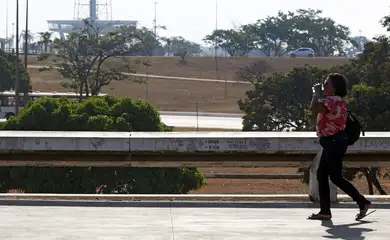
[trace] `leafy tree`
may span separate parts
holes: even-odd
[[[5,51],[6,39],[4,39],[0,38],[0,49],[4,51]]]
[[[16,56],[13,54],[7,53],[2,50],[0,50],[0,91],[3,91],[14,90],[15,85],[16,67]],[[25,93],[27,94],[32,88],[30,84],[30,79],[29,75],[24,67],[24,66],[19,60],[20,76],[20,91],[21,93]]]
[[[370,42],[370,41],[367,37],[363,36],[354,36],[349,38],[349,43],[347,44],[346,45],[343,51],[347,57],[355,57],[355,54],[359,52],[363,51],[364,47],[366,43]]]
[[[44,46],[44,52],[46,53],[48,52],[48,48],[49,44],[51,44],[53,42],[51,38],[52,37],[52,33],[50,32],[41,32],[39,33],[40,37],[40,41],[39,39],[38,44],[40,44]]]
[[[124,26],[126,27],[121,27],[118,31],[121,35],[125,37],[127,46],[129,47],[129,55],[153,56],[164,56],[164,50],[158,38],[155,36],[153,31],[145,27],[139,28],[135,26]]]
[[[11,189],[19,189],[29,193],[131,193],[135,194],[152,193],[186,193],[193,189],[197,189],[204,185],[205,181],[201,173],[196,168],[155,168],[107,167],[103,168],[87,167],[1,167],[0,171],[0,191],[5,192]],[[80,103],[62,99],[44,98],[32,102],[17,116],[2,124],[3,130],[79,131],[164,131],[168,129],[161,121],[157,110],[149,104],[140,100],[118,99],[110,97],[90,98]]]
[[[390,38],[382,36],[374,39],[375,42],[367,43],[362,55],[356,60],[351,60],[355,68],[359,70],[360,81],[352,86],[352,89],[349,100],[349,104],[356,114],[361,117],[365,127],[373,131],[390,131],[390,124],[388,120],[390,115],[390,91],[389,75],[390,73]]]
[[[289,31],[292,25],[291,21],[287,15],[279,10],[277,17],[272,17],[268,16],[267,18],[258,20],[256,23],[252,24],[245,25],[243,28],[247,35],[250,35],[253,40],[254,48],[258,49],[263,52],[267,56],[281,56],[285,54],[290,47],[288,45],[290,37]]]
[[[390,31],[390,15],[386,15],[388,16],[383,17],[380,22],[382,26],[386,28],[389,33]]]
[[[258,72],[257,76],[261,76],[261,82],[254,83],[254,89],[247,92],[247,97],[238,102],[241,111],[245,113],[243,121],[243,130],[248,131],[280,131],[292,129],[298,131],[313,130],[313,121],[311,114],[308,110],[311,97],[311,88],[313,84],[322,82],[329,70],[308,66],[301,68],[295,68],[286,74],[280,73],[274,73],[270,76],[264,77],[262,72]],[[242,71],[239,76],[243,76]],[[241,77],[244,82],[246,80]]]
[[[187,40],[180,36],[176,37],[166,38],[162,39],[166,42],[164,49],[168,49],[168,53],[172,53],[181,57],[182,62],[186,62],[185,61],[186,56],[190,56],[193,55],[198,54],[201,52],[200,45],[193,42]]]
[[[332,56],[337,52],[344,54],[344,47],[349,41],[349,29],[342,25],[335,23],[335,21],[329,18],[321,16],[322,11],[310,9],[299,9],[294,12],[286,12],[279,11],[276,16],[269,16],[263,19],[259,19],[254,23],[242,26],[238,31],[234,30],[218,30],[205,37],[206,42],[211,43],[215,41],[219,47],[226,49],[231,56],[244,55],[249,51],[256,49],[261,51],[267,56],[283,56],[289,51],[301,47],[309,47],[315,49],[316,55],[323,56]]]
[[[128,55],[130,50],[126,43],[129,36],[125,36],[119,31],[103,35],[99,34],[99,30],[86,20],[85,22],[87,27],[68,35],[66,39],[62,40],[55,40],[53,43],[54,61],[58,71],[66,81],[62,82],[62,86],[70,88],[81,95],[85,92],[86,96],[94,96],[100,93],[102,87],[109,85],[113,81],[130,81],[136,79],[130,74],[135,71],[123,56]],[[110,66],[106,65],[107,59],[117,58],[121,59],[120,63],[116,63],[116,65]]]
[[[321,16],[322,12],[321,10],[305,9],[298,9],[292,18],[293,24],[294,27],[290,31],[291,38],[290,39],[289,46],[294,47],[299,47],[304,46],[313,48],[318,56],[333,56],[335,52],[343,53],[344,45],[349,42],[349,37],[350,31],[348,27],[336,23],[333,19]]]
[[[350,41],[354,48],[358,49],[357,50],[361,51],[363,50],[366,43],[370,42],[370,40],[365,36],[354,36],[356,37],[352,37],[351,36]]]
[[[225,51],[231,56],[243,56],[245,55],[254,48],[253,41],[250,41],[251,36],[249,35],[242,29],[234,30],[236,29],[231,29],[227,30],[214,30],[212,34],[206,36],[204,39],[205,43],[213,44],[215,43],[217,47],[221,48]]]

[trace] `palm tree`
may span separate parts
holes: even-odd
[[[0,49],[2,49],[4,51],[9,51],[12,46],[13,41],[13,37],[8,37],[10,38],[0,38]]]
[[[6,37],[6,41],[7,51],[9,51],[14,48],[14,44],[15,36],[11,35],[13,36],[11,36],[7,38]]]
[[[41,32],[39,33],[40,37],[40,41],[39,39],[38,43],[44,45],[44,52],[47,52],[48,50],[48,45],[53,42],[51,38],[52,37],[52,33],[50,32]]]
[[[34,39],[34,38],[33,34],[29,31],[27,33],[27,37],[26,35],[26,31],[24,30],[22,30],[20,37],[22,40],[23,38],[23,42],[20,44],[23,46],[25,46],[26,42],[26,36],[27,38],[27,47]]]
[[[30,30],[28,30],[27,35],[27,42],[32,42],[34,39],[34,37]],[[23,41],[26,41],[26,31],[24,30],[22,30],[20,37],[21,39],[22,37]]]

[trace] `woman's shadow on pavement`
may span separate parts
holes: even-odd
[[[322,237],[327,238],[333,239],[356,240],[363,240],[366,238],[365,237],[361,235],[365,232],[370,232],[375,231],[374,229],[370,228],[363,228],[359,227],[357,228],[353,226],[358,226],[369,223],[373,223],[375,221],[360,221],[355,223],[338,225],[334,225],[332,221],[322,221],[321,225],[326,227],[329,228],[325,231],[330,235],[324,236]],[[355,228],[350,228],[353,227]]]

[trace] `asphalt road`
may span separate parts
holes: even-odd
[[[267,239],[284,240],[323,239],[370,240],[389,239],[390,233],[390,209],[382,208],[366,218],[366,222],[357,222],[353,220],[357,209],[351,208],[338,208],[333,210],[334,222],[325,222],[305,220],[307,216],[318,209],[310,208],[273,208],[271,203],[267,208],[171,208],[137,207],[86,207],[24,206],[0,206],[0,239],[28,240],[36,240],[61,239],[65,240],[88,239],[117,239],[190,240],[205,240],[212,239],[235,240],[240,239],[251,240]]]
[[[169,126],[177,127],[192,128],[196,129],[197,127],[200,128],[225,129],[228,130],[242,130],[242,117],[234,117],[212,116],[203,116],[185,115],[161,114],[160,116],[162,121]]]

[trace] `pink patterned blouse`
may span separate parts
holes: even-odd
[[[322,113],[317,113],[317,119],[316,126],[317,136],[321,137],[334,135],[340,131],[344,130],[346,126],[347,112],[347,108],[346,104],[343,99],[339,96],[327,96],[326,98],[320,101],[329,109],[329,112],[324,114]]]

